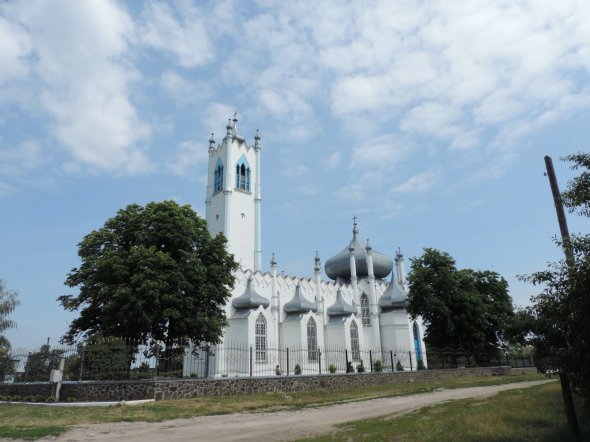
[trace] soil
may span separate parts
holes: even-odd
[[[451,400],[488,397],[502,391],[536,385],[549,381],[532,381],[493,386],[441,390],[413,395],[351,402],[329,406],[283,411],[240,413],[224,415],[206,416],[153,423],[146,422],[93,424],[76,426],[60,437],[40,439],[44,441],[115,441],[138,442],[175,441],[239,441],[262,440],[266,442],[292,440],[331,432],[334,425],[351,421],[383,416],[400,415],[427,406]]]

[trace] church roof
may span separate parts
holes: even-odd
[[[359,231],[355,220],[353,228],[353,237],[349,245],[336,255],[327,260],[325,264],[325,271],[328,277],[334,280],[339,279],[349,280],[351,276],[350,257],[351,251],[355,258],[355,265],[357,277],[364,277],[368,276],[367,255],[367,248],[371,249],[370,245],[364,246],[359,239]],[[389,256],[373,251],[372,254],[374,274],[376,278],[384,278],[392,271],[393,265],[393,261]]]
[[[327,314],[330,316],[347,316],[354,313],[357,313],[357,309],[353,306],[349,304],[344,300],[342,290],[338,289],[336,296],[335,302],[327,310]]]
[[[317,306],[315,302],[311,302],[306,299],[301,292],[301,287],[299,283],[298,283],[295,290],[295,293],[292,299],[284,305],[285,312],[289,314],[294,313],[305,313],[309,311],[317,312]]]
[[[270,303],[268,299],[261,296],[253,289],[252,284],[253,279],[251,274],[247,281],[247,285],[245,290],[243,294],[236,298],[232,302],[232,306],[237,309],[253,309],[257,308],[262,305],[264,308],[268,307]]]
[[[393,274],[392,273],[391,281],[389,285],[382,295],[379,300],[379,305],[383,311],[398,310],[405,309],[406,307],[407,293],[404,289],[398,282],[394,280]]]

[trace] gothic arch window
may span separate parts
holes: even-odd
[[[310,361],[318,361],[317,333],[317,328],[316,323],[313,317],[310,318],[307,324],[307,337],[308,359]]]
[[[369,309],[369,303],[368,296],[364,293],[363,293],[360,298],[361,315],[362,321],[362,325],[365,326],[369,326],[371,325]]]
[[[217,192],[222,190],[223,186],[223,165],[220,159],[218,159],[216,167],[214,173],[214,192]]]
[[[255,324],[255,355],[256,361],[266,361],[267,357],[267,349],[266,345],[267,337],[267,323],[262,313],[260,313],[257,318]]]
[[[416,322],[413,323],[413,328],[414,348],[415,352],[416,360],[418,360],[422,359],[422,352],[420,340],[420,335],[419,328]]]
[[[251,172],[249,164],[245,156],[243,154],[240,159],[236,165],[236,188],[241,189],[246,191],[250,191],[250,184]]]
[[[350,328],[351,353],[353,360],[358,360],[360,359],[359,336],[358,331],[358,327],[354,319],[351,323]]]

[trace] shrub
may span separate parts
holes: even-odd
[[[425,367],[424,363],[422,359],[418,359],[417,362],[417,369],[420,370],[424,370],[425,368]]]
[[[365,372],[365,368],[362,359],[361,361],[357,366],[357,373],[363,373]]]
[[[383,365],[381,361],[379,360],[375,361],[375,362],[373,367],[375,372],[382,372],[383,370]]]
[[[329,372],[333,374],[336,373],[337,368],[334,364],[330,364],[328,368]]]
[[[301,375],[302,371],[301,366],[298,364],[296,364],[294,368],[294,374],[297,375]]]
[[[347,361],[347,364],[346,373],[354,373],[354,369],[351,361]]]
[[[398,359],[396,366],[396,371],[404,371],[404,369],[400,361]]]

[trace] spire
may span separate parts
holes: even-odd
[[[357,218],[355,214],[353,217],[353,230],[352,232],[354,236],[358,235],[359,231],[357,224]]]
[[[273,251],[272,255],[271,262],[270,260],[271,267],[275,267],[277,264],[277,262],[275,258],[275,254]]]
[[[228,137],[231,136],[232,127],[231,123],[231,119],[228,119],[228,122],[226,126],[226,134]]]
[[[347,316],[357,312],[356,308],[349,304],[344,300],[342,290],[338,288],[334,304],[327,309],[328,316]]]
[[[213,150],[215,147],[215,141],[214,134],[212,131],[209,141],[209,150]]]
[[[321,269],[321,263],[318,251],[316,249],[316,254],[314,260],[315,264],[314,266],[314,270],[315,272],[319,272]]]
[[[260,145],[260,141],[261,139],[258,128],[256,131],[255,138],[254,136],[255,142],[254,147],[258,150],[259,150],[261,146]]]
[[[294,296],[289,302],[284,305],[284,311],[287,313],[305,313],[309,311],[316,312],[317,310],[317,305],[314,303],[307,300],[301,291],[301,286],[299,281],[296,287]]]
[[[367,239],[366,245],[365,249],[367,253],[371,252],[372,251],[372,247],[369,241],[369,239]]]

